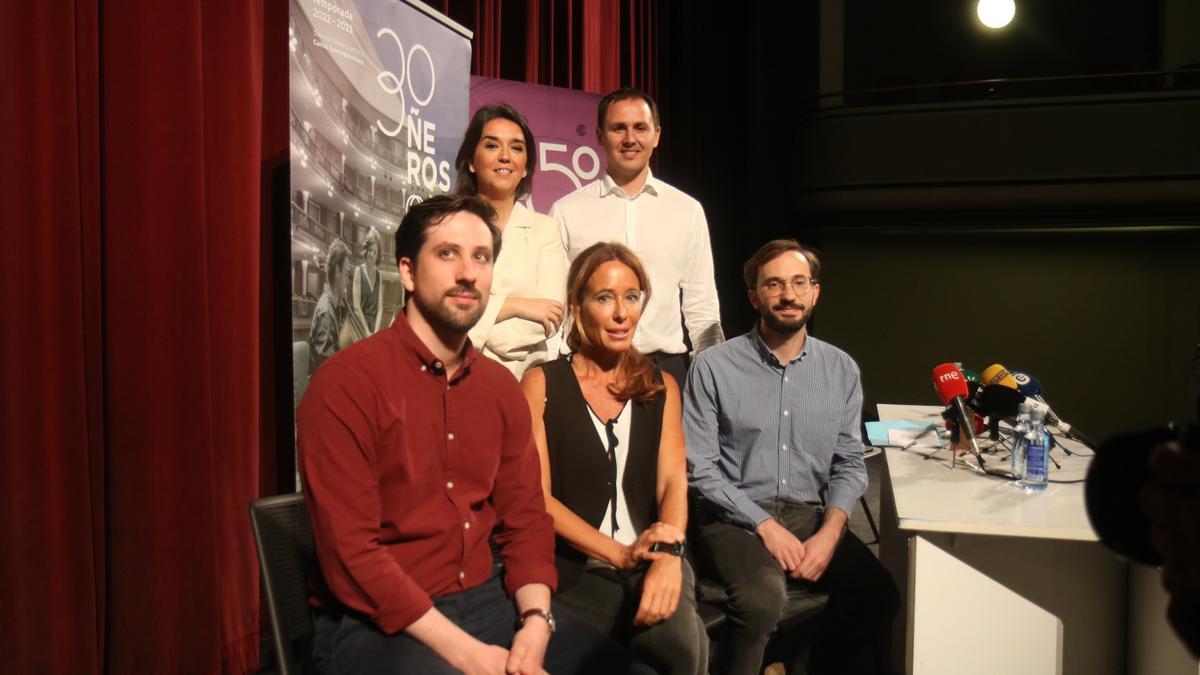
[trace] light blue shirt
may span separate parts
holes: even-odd
[[[756,502],[812,503],[841,509],[849,516],[868,485],[861,436],[862,389],[859,367],[847,353],[827,343],[807,335],[801,355],[782,365],[755,330],[699,353],[690,370],[684,395],[683,416],[690,484],[714,504],[724,509],[732,521],[751,529],[770,517]]]

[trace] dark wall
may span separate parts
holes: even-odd
[[[856,0],[845,2],[845,64],[847,89],[934,84],[967,80],[1101,74],[1158,69],[1160,1],[1148,0],[1058,0],[1018,3],[1012,24],[999,31],[986,28],[976,19],[977,0],[926,0],[922,2],[900,2]]]
[[[857,359],[862,369],[866,402],[935,402],[930,373],[935,364],[955,360],[979,372],[995,362],[1032,373],[1046,387],[1046,398],[1063,417],[1099,440],[1119,430],[1192,419],[1196,413],[1189,373],[1190,360],[1200,335],[1200,271],[1197,266],[1198,232],[1094,231],[1053,234],[978,234],[965,229],[948,228],[934,231],[830,233],[826,234],[824,285],[813,333],[843,347]]]
[[[821,214],[825,221],[849,224],[943,223],[953,227],[1005,223],[1021,226],[1059,224],[1143,226],[1173,222],[1195,223],[1200,180],[1200,95],[1200,89],[1082,97],[1029,98],[933,104],[847,106],[805,115],[794,142],[801,166],[790,174],[799,212]]]
[[[663,133],[654,168],[656,174],[702,201],[710,226],[726,335],[741,333],[752,325],[754,315],[745,298],[740,269],[743,262],[763,242],[778,235],[796,236],[801,225],[789,197],[790,174],[801,162],[793,146],[801,116],[815,108],[817,89],[817,2],[749,3],[718,5],[667,1],[658,4],[660,105]]]
[[[847,349],[862,365],[867,402],[936,402],[929,375],[935,364],[958,360],[979,370],[995,362],[1030,371],[1045,384],[1049,400],[1064,416],[1095,436],[1195,415],[1195,395],[1187,372],[1200,329],[1200,204],[1180,195],[1200,194],[1200,143],[1193,125],[1177,125],[1184,131],[1157,133],[1164,121],[1184,119],[1197,97],[1149,94],[1143,115],[1125,93],[1112,93],[1114,107],[1080,108],[1074,90],[1058,92],[1060,106],[1026,98],[1013,118],[1022,126],[1047,131],[1036,143],[1018,133],[992,144],[992,154],[1003,160],[990,175],[968,135],[976,126],[961,104],[929,104],[920,110],[847,107],[835,112],[817,110],[818,3],[743,3],[726,12],[697,11],[693,3],[660,3],[660,100],[664,130],[655,172],[702,200],[710,220],[726,334],[740,334],[754,322],[740,280],[740,265],[758,245],[778,235],[793,236],[824,250],[826,268],[813,333]],[[1030,74],[1099,73],[1154,66],[1159,47],[1153,6],[1081,3],[1054,16],[1044,52],[1003,70],[978,68],[935,29],[909,31],[904,45],[871,37],[878,30],[912,28],[877,12],[866,29],[859,9],[846,8],[846,75],[851,84],[884,84],[895,65],[922,82],[967,68],[987,77]],[[1157,137],[1155,149],[1127,141],[1130,137]],[[1068,24],[1090,36],[1055,37]],[[874,118],[868,128],[844,120],[859,114]],[[1105,16],[1069,22],[1088,7]],[[867,80],[860,63],[878,64]],[[1075,147],[1055,144],[1059,138],[1079,141]],[[1111,44],[1107,58],[1094,45]]]

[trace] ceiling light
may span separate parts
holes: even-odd
[[[993,29],[1003,28],[1011,22],[1015,14],[1015,4],[1013,0],[979,0],[977,7],[978,19],[986,26]]]

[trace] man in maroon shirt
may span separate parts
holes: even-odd
[[[396,257],[409,301],[390,327],[339,352],[318,369],[297,412],[299,463],[325,587],[316,596],[314,659],[322,671],[342,673],[407,672],[527,673],[554,672],[641,672],[614,643],[565,616],[557,631],[550,597],[556,582],[552,521],[546,512],[528,410],[516,380],[501,366],[479,355],[466,336],[485,308],[500,240],[491,206],[474,197],[434,197],[410,208],[396,234]],[[502,572],[493,559],[488,538],[494,538],[503,559]]]

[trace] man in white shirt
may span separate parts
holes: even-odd
[[[641,258],[649,277],[652,293],[635,336],[635,347],[680,381],[686,381],[687,359],[683,324],[696,353],[723,341],[708,227],[701,205],[693,198],[651,175],[648,162],[661,137],[658,109],[652,98],[638,89],[622,88],[605,95],[598,106],[597,135],[607,158],[606,175],[555,202],[550,213],[562,226],[562,239],[570,261],[596,242],[617,241],[629,246]]]

